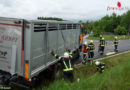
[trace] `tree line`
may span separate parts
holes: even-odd
[[[81,27],[83,31],[81,32],[86,32],[87,29],[87,32],[91,32],[89,31],[93,30],[95,36],[99,36],[100,34],[104,34],[106,32],[115,33],[113,34],[120,35],[128,35],[126,34],[130,33],[130,11],[127,12],[122,15],[116,15],[116,13],[114,13],[110,16],[107,15],[100,19],[100,20],[93,22],[87,21],[84,23],[81,21],[78,22],[82,23],[83,26]]]
[[[65,21],[61,18],[53,17],[39,17],[36,19],[41,20],[52,20],[61,21]]]

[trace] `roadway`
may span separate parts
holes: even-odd
[[[100,41],[96,40],[92,40],[94,41],[95,49],[94,54],[95,52],[94,59],[102,58],[103,57],[107,57],[106,53],[110,52],[114,52],[114,46],[113,41],[106,41],[107,43],[106,47],[105,45],[104,55],[102,56],[100,56],[100,53],[98,51],[98,42]],[[130,39],[128,40],[120,40],[119,43],[118,48],[118,52],[114,54],[116,54],[120,53],[130,50]],[[81,56],[77,63],[80,63],[82,60],[82,53],[81,51],[80,56]],[[84,39],[85,42],[86,40],[89,44],[89,40],[86,39],[87,36],[85,36]]]

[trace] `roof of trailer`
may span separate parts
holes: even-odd
[[[14,18],[4,17],[0,17],[0,20],[25,20],[29,22],[38,23],[73,23],[78,24],[78,23],[70,21],[62,21],[50,20],[30,20],[26,19]]]
[[[24,20],[19,18],[15,18],[5,17],[0,17],[0,20],[10,20],[8,21],[15,20]]]
[[[41,22],[48,23],[75,23],[78,24],[76,22],[68,21],[62,21],[50,20],[29,20],[30,22],[39,23],[43,23]]]

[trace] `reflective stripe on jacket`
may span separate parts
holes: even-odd
[[[104,47],[105,45],[105,40],[101,40],[100,42],[100,46]]]
[[[56,59],[58,59],[62,66],[64,72],[65,71],[69,71],[74,69],[71,67],[72,52],[69,53],[69,58],[67,58],[61,57],[55,54],[54,57],[55,55]]]
[[[89,44],[88,47],[88,51],[90,52],[94,52],[95,46],[94,44]]]
[[[117,45],[118,45],[118,40],[114,40],[114,44]]]
[[[101,62],[100,63],[100,64],[96,66],[99,68],[103,68],[101,69],[105,68],[105,64]]]

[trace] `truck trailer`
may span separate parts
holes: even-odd
[[[80,24],[68,21],[62,21],[42,20],[30,20],[14,18],[10,18],[0,17],[0,83],[12,82],[14,83],[16,78],[22,77],[23,78],[28,81],[29,81],[38,74],[46,69],[50,66],[55,64],[58,60],[55,59],[50,53],[53,48],[57,54],[62,56],[63,54],[66,50],[66,48],[70,48],[73,52],[79,51],[78,50],[80,43]]]

